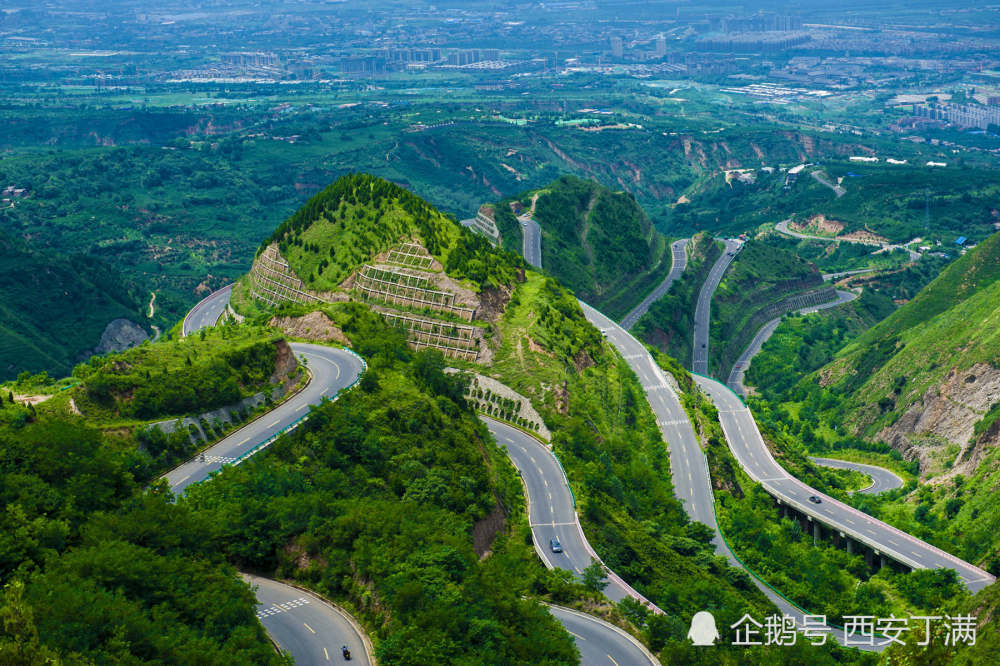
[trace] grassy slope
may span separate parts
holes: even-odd
[[[947,268],[909,303],[869,330],[842,350],[835,361],[821,371],[834,379],[833,386],[852,392],[846,405],[858,424],[857,430],[872,434],[877,428],[893,422],[932,385],[936,384],[953,369],[965,369],[978,362],[995,363],[1000,353],[1000,338],[997,334],[998,314],[996,304],[1000,288],[1000,234],[995,234]],[[891,400],[892,408],[880,407],[879,400]]]
[[[534,218],[540,225],[542,232],[542,266],[581,298],[615,318],[622,316],[670,270],[670,254],[668,242],[655,228],[643,210],[629,192],[611,190],[594,181],[565,176],[540,190],[524,192],[516,198],[528,207],[534,195],[538,195]],[[496,206],[503,210],[499,222],[504,231],[510,228],[509,199]]]
[[[738,254],[724,276],[713,297],[710,336],[713,353],[710,360],[712,371],[727,375],[732,365],[756,332],[756,326],[750,326],[752,319],[763,309],[789,295],[821,285],[822,279],[815,267],[792,253],[763,243],[749,241]]]
[[[518,256],[493,249],[485,239],[466,230],[422,199],[392,183],[367,174],[351,174],[340,178],[311,199],[277,228],[261,246],[276,242],[292,269],[312,289],[318,291],[332,290],[354,270],[400,242],[415,238],[442,264],[447,274],[475,291],[511,284],[524,264]],[[246,294],[246,277],[237,286],[234,297],[237,307],[251,305]]]
[[[146,321],[140,315],[140,306],[124,284],[112,271],[95,260],[81,257],[71,259],[52,254],[35,252],[21,244],[0,235],[0,281],[4,286],[0,293],[0,379],[12,377],[23,371],[37,372],[44,369],[54,375],[68,374],[80,355],[97,346],[104,328],[112,319],[123,317],[136,321]]]

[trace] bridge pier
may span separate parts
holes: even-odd
[[[814,545],[817,545],[822,536],[822,531],[819,523],[814,521],[813,524],[813,533]]]
[[[846,550],[849,555],[854,555],[853,540],[849,537],[845,537],[846,545]]]

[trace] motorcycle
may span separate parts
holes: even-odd
[[[347,646],[342,646],[342,654],[344,659],[348,661],[351,660],[351,653]]]

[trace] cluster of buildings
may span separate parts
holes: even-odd
[[[342,57],[339,63],[341,74],[362,74],[366,75],[430,67],[472,67],[485,63],[501,63],[499,49],[494,48],[472,49],[453,49],[445,50],[435,47],[427,48],[387,48],[379,49],[367,54]]]
[[[974,127],[986,130],[993,126],[1000,126],[1000,97],[990,97],[988,105],[968,104],[955,104],[930,102],[923,106],[919,105],[914,105],[914,114],[919,117],[942,120],[961,127],[969,128]]]

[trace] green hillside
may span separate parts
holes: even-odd
[[[542,229],[542,266],[582,299],[615,318],[624,314],[661,280],[670,270],[671,258],[668,241],[657,230],[630,192],[611,190],[596,182],[571,176],[564,176],[544,188],[526,192],[497,204],[499,229],[509,237],[514,227],[510,204],[515,203],[531,213]],[[514,248],[505,238],[505,245],[519,251],[520,235],[518,230]]]
[[[312,288],[322,292],[334,289],[358,265],[385,250],[405,236],[415,235],[422,239],[430,253],[443,262],[459,234],[458,227],[420,198],[385,180],[362,174],[342,177],[315,196],[276,229],[263,246],[275,241],[295,272]]]
[[[0,291],[0,380],[13,377],[24,371],[37,372],[44,370],[55,376],[68,374],[81,355],[97,346],[103,331],[111,320],[124,317],[136,322],[146,321],[140,315],[141,307],[127,285],[115,272],[98,260],[83,256],[69,258],[49,253],[37,252],[21,243],[0,234],[0,281],[4,286]]]
[[[837,359],[822,371],[825,384],[849,392],[849,409],[857,416],[855,431],[873,434],[878,427],[894,423],[911,404],[951,372],[966,370],[976,363],[998,364],[1000,349],[998,297],[1000,293],[1000,234],[995,234],[949,266],[910,302],[860,336],[840,352]]]
[[[441,564],[406,556],[410,541],[387,539],[396,514],[408,516],[413,532],[450,543],[461,574],[454,584],[457,591],[476,589],[475,572],[488,570],[508,591],[565,604],[587,598],[587,607],[633,628],[666,663],[681,659],[702,664],[685,639],[692,608],[713,607],[720,622],[734,623],[748,608],[765,615],[771,606],[742,573],[714,555],[710,531],[689,521],[673,491],[667,451],[637,377],[614,349],[586,319],[573,293],[552,277],[523,267],[513,255],[493,248],[482,238],[460,230],[449,248],[442,242],[433,256],[445,265],[449,277],[478,275],[476,265],[490,265],[494,279],[461,278],[478,289],[487,313],[486,349],[474,361],[461,356],[447,358],[403,344],[410,332],[383,327],[401,305],[367,301],[347,286],[343,291],[357,302],[283,304],[278,312],[292,317],[319,310],[346,333],[370,365],[360,391],[318,412],[324,423],[275,445],[270,454],[194,492],[200,505],[219,517],[233,558],[252,557],[253,566],[296,577],[350,603],[375,625],[386,658],[433,657],[432,648],[397,640],[421,625],[441,644],[463,645],[449,627],[464,627],[461,617],[429,600],[434,616],[448,623],[448,630],[422,612],[398,606],[398,577],[436,580]],[[454,463],[475,439],[469,419],[470,403],[453,407],[442,394],[427,404],[412,383],[448,394],[448,385],[433,369],[444,364],[493,377],[530,399],[552,434],[552,444],[570,479],[585,532],[605,563],[668,613],[657,617],[632,602],[614,605],[570,585],[567,573],[547,575],[525,549],[527,528],[520,495],[507,508],[508,526],[482,568],[468,565],[468,531],[431,527],[408,501],[418,496],[431,501],[444,524],[464,525],[482,515],[483,502],[462,508],[453,501],[457,490],[438,456],[446,450]],[[302,238],[313,228],[326,228],[346,239],[371,223],[372,202],[353,210],[347,228],[302,224]],[[803,648],[782,653],[776,663],[830,663],[835,650]],[[361,535],[400,555],[375,561],[355,550]],[[454,422],[458,441],[428,424],[411,433],[417,421],[437,423],[442,404],[449,424]],[[398,463],[434,479],[434,489],[391,471]],[[368,485],[360,495],[337,484],[342,468]],[[247,509],[240,507],[262,487],[273,488],[276,495]],[[288,554],[305,552],[305,561],[329,563],[302,569]],[[358,431],[390,438],[385,442],[357,440]],[[493,625],[489,606],[474,611],[484,624]],[[526,606],[508,620],[516,625],[533,613]],[[468,488],[480,473],[470,466],[464,474]],[[498,472],[509,468],[490,451],[491,464]],[[413,227],[403,230],[422,240],[428,232]],[[446,440],[446,447],[423,445],[427,438]],[[272,314],[265,309],[251,318],[265,323]],[[332,512],[339,518],[323,521],[311,514]],[[739,653],[726,653],[724,663],[739,663]],[[447,231],[452,222],[427,214]],[[343,241],[326,240],[338,255]],[[508,485],[496,489],[504,499],[513,489]],[[398,310],[426,318],[438,313]],[[249,513],[268,515],[265,520],[248,520]],[[498,651],[489,655],[494,661],[511,655]],[[376,581],[373,588],[361,587],[366,577]]]
[[[795,294],[814,291],[823,285],[822,278],[815,266],[792,253],[752,239],[744,245],[725,274],[713,297],[710,330],[711,350],[710,371],[725,378],[736,360],[761,326],[767,321],[796,306]]]
[[[30,407],[10,402],[6,386],[0,405],[0,522],[0,607],[0,664],[213,663],[284,664],[288,662],[275,652],[256,616],[255,597],[222,555],[219,529],[160,487],[148,488],[159,474],[192,456],[203,444],[184,430],[152,438],[139,419],[158,420],[167,414],[200,406],[175,400],[186,391],[208,406],[223,403],[239,395],[241,389],[264,388],[275,367],[274,332],[243,326],[238,332],[225,328],[200,336],[148,344],[121,354],[111,354],[77,368],[85,383]],[[117,393],[116,407],[144,407],[136,419],[107,427],[111,401],[103,408],[90,398],[100,399],[106,389]]]

